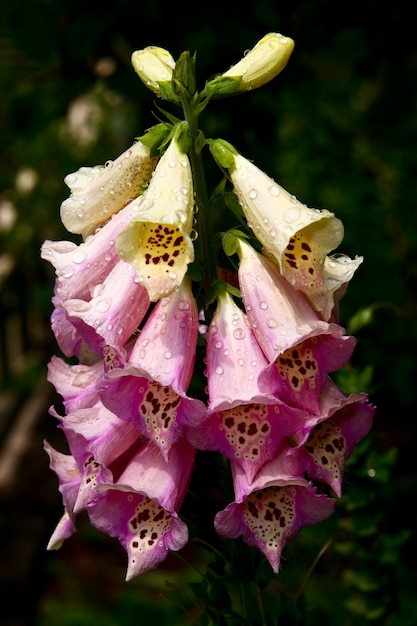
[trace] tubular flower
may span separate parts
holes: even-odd
[[[104,369],[102,360],[90,365],[83,364],[69,365],[63,359],[53,356],[48,365],[48,381],[53,384],[58,394],[62,397],[64,406],[66,413],[71,413],[84,408],[89,408],[95,405],[100,398],[99,393],[103,383]]]
[[[90,505],[88,511],[91,523],[100,530],[118,539],[127,552],[128,560],[126,580],[155,567],[166,558],[168,550],[179,551],[188,541],[188,529],[184,523],[177,515],[186,492],[194,460],[195,450],[183,439],[171,449],[169,463],[164,459],[157,447],[149,444],[140,449],[119,477],[116,484],[102,484],[98,487],[96,499]]]
[[[292,473],[300,475],[306,473],[311,480],[323,482],[330,486],[339,498],[342,493],[342,480],[345,463],[352,453],[355,445],[367,435],[371,427],[375,408],[367,402],[367,396],[363,393],[353,394],[347,397],[337,388],[335,384],[328,381],[323,391],[322,406],[328,405],[332,408],[324,408],[323,415],[327,415],[324,420],[319,420],[313,428],[301,430],[293,435],[293,441],[297,444],[288,453],[286,460],[287,466]]]
[[[281,553],[285,544],[305,526],[316,524],[331,515],[334,511],[335,501],[324,495],[318,494],[315,488],[304,478],[290,474],[285,465],[285,457],[291,445],[285,442],[274,458],[261,468],[252,484],[248,482],[247,477],[239,465],[232,463],[232,471],[235,496],[235,500],[223,510],[216,514],[214,523],[217,533],[228,538],[236,538],[241,536],[247,544],[258,548],[266,556],[275,574],[279,571]]]
[[[241,78],[241,81],[233,91],[248,91],[260,87],[274,78],[284,69],[294,48],[294,41],[290,38],[278,33],[268,33],[236,64],[227,71],[222,74],[221,78]]]
[[[68,319],[78,331],[90,349],[104,356],[112,350],[117,356],[119,362],[123,362],[126,355],[124,346],[130,337],[138,328],[148,310],[150,303],[146,289],[138,281],[132,266],[120,260],[113,268],[103,282],[95,286],[89,299],[74,299],[66,300],[62,305],[67,315]]]
[[[71,536],[76,530],[75,522],[76,520],[76,514],[74,514],[74,506],[79,492],[81,481],[81,473],[74,458],[70,455],[61,453],[50,446],[48,442],[44,441],[44,448],[50,459],[50,468],[57,474],[59,481],[59,490],[62,496],[64,507],[64,513],[49,540],[47,547],[48,550],[56,550],[60,548],[65,540]]]
[[[293,286],[304,294],[321,317],[326,320],[330,319],[334,306],[334,292],[350,280],[363,259],[359,257],[353,260],[346,256],[327,257],[328,253],[337,248],[343,238],[344,231],[342,222],[329,211],[310,208],[300,202],[243,156],[230,152],[233,157],[233,162],[230,168],[230,176],[240,204],[252,230],[264,247],[264,252],[278,263],[281,272]]]
[[[270,393],[260,391],[257,382],[259,372],[269,364],[255,338],[247,317],[235,303],[226,291],[219,295],[217,308],[210,324],[207,339],[207,370],[209,401],[207,416],[200,426],[189,430],[188,438],[197,448],[205,450],[218,450],[225,456],[241,466],[251,482],[262,465],[273,456],[283,439],[302,426],[307,418],[304,412],[287,406],[279,401]]]
[[[139,141],[134,144],[114,161],[108,161],[105,166],[83,167],[77,171],[66,176],[65,181],[71,192],[70,197],[61,204],[61,219],[63,224],[69,232],[81,234],[84,239],[95,232],[97,228],[107,222],[111,216],[141,194],[146,186],[158,159],[157,157],[150,157],[150,149]]]
[[[78,493],[73,508],[73,513],[76,514],[85,509],[89,501],[93,498],[98,483],[112,481],[114,467],[117,475],[117,460],[133,445],[141,440],[139,431],[133,426],[119,419],[98,401],[94,406],[71,413],[63,417],[59,416],[52,407],[50,413],[59,419],[69,445],[70,451],[76,462],[80,472]]]
[[[60,306],[67,300],[75,298],[89,300],[94,289],[97,285],[101,285],[112,269],[120,259],[115,247],[115,241],[120,232],[125,229],[137,210],[137,204],[136,209],[129,205],[113,216],[105,225],[79,245],[69,241],[54,241],[46,240],[43,244],[41,250],[41,257],[52,264],[55,269],[56,278],[53,302],[55,306]]]
[[[335,371],[344,365],[352,354],[355,344],[354,338],[344,335],[344,329],[336,324],[324,322],[300,294],[282,277],[274,264],[244,241],[239,239],[239,254],[240,260],[238,272],[239,282],[247,314],[257,339],[269,362],[268,367],[259,374],[260,389],[273,389],[275,395],[288,404],[316,413],[319,411],[319,397],[321,389],[329,372]]]
[[[118,237],[116,244],[117,250],[122,260],[132,264],[141,283],[146,287],[151,301],[155,301],[167,294],[180,285],[190,262],[194,260],[194,249],[190,236],[192,227],[194,200],[193,195],[193,187],[189,157],[182,152],[174,136],[157,165],[149,186],[143,195],[143,199],[138,208],[138,213],[126,229]]]
[[[187,428],[199,424],[205,415],[205,405],[201,401],[187,396],[186,392],[190,382],[194,367],[197,338],[197,309],[188,280],[185,278],[180,288],[158,302],[155,306],[136,340],[123,369],[113,369],[108,375],[107,382],[100,395],[105,405],[122,419],[133,422],[144,436],[152,440],[167,458],[172,445],[184,435]]]

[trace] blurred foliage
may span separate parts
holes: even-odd
[[[179,556],[170,556],[167,566],[127,584],[123,583],[123,555],[111,541],[80,525],[79,533],[59,552],[38,557],[37,571],[39,591],[30,621],[37,626],[128,625],[141,621],[162,624],[271,624],[411,626],[417,622],[415,594],[416,514],[412,504],[417,485],[413,454],[416,398],[417,164],[416,68],[417,54],[411,6],[403,1],[384,5],[374,0],[341,5],[330,0],[258,1],[250,5],[214,2],[199,6],[169,5],[158,0],[145,4],[121,0],[109,6],[97,1],[65,0],[3,0],[0,9],[0,283],[13,310],[25,309],[30,319],[47,330],[35,336],[40,355],[0,383],[25,392],[45,375],[45,361],[55,348],[47,328],[53,284],[53,270],[38,258],[43,239],[71,238],[59,222],[59,205],[68,194],[63,178],[83,165],[95,165],[114,158],[155,121],[155,102],[131,69],[130,56],[133,50],[155,44],[169,49],[175,58],[185,49],[197,52],[197,77],[202,81],[226,69],[271,29],[291,36],[297,45],[287,67],[275,81],[254,93],[211,103],[201,120],[206,137],[224,137],[306,204],[333,211],[345,223],[345,237],[339,252],[365,257],[341,304],[341,320],[359,341],[351,363],[338,374],[337,381],[345,391],[368,391],[377,408],[373,433],[357,448],[346,470],[344,495],[332,519],[304,530],[286,547],[280,575],[271,578],[260,555],[238,542],[224,543],[213,537],[213,548],[187,553],[192,565],[179,567]],[[232,563],[255,576],[237,584],[224,563]],[[59,495],[52,491],[53,504],[47,509],[51,532],[59,514]],[[193,480],[196,493],[208,472],[204,456]],[[210,523],[215,510],[203,502],[201,517]]]

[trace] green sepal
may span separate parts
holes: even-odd
[[[175,125],[173,129],[173,133],[172,133],[176,140],[183,154],[187,154],[191,147],[191,138],[189,126],[187,122],[183,121]]]
[[[219,99],[238,94],[241,90],[239,88],[242,81],[242,76],[230,77],[223,77],[222,75],[218,75],[213,79],[207,82],[203,91],[201,93],[211,99]]]
[[[238,151],[228,142],[222,139],[214,139],[209,141],[209,145],[210,151],[212,155],[220,167],[228,169],[232,168],[234,165],[234,155],[238,155]]]
[[[230,257],[238,253],[239,249],[239,240],[243,238],[244,239],[248,239],[247,235],[241,231],[237,229],[232,229],[222,234],[222,241],[223,249],[226,255]]]
[[[159,155],[160,148],[164,145],[172,130],[172,125],[167,123],[162,122],[153,126],[146,130],[144,135],[136,138],[139,141],[150,148],[150,156],[153,157]]]
[[[217,279],[213,284],[206,298],[206,305],[210,305],[216,301],[221,293],[227,292],[234,297],[240,298],[242,297],[239,289],[227,282],[219,279]]]
[[[181,97],[181,90],[180,85],[184,88],[191,97],[196,93],[197,89],[195,74],[195,61],[196,55],[191,56],[190,51],[185,51],[180,56],[176,62],[173,74],[173,82],[172,80],[173,91],[175,95]]]
[[[158,82],[159,95],[162,99],[180,105],[181,102],[173,87],[174,83],[170,81]]]

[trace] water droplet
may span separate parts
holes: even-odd
[[[224,373],[224,370],[222,366],[218,365],[215,370],[216,374],[221,375]]]
[[[266,310],[268,307],[268,306],[267,302],[263,301],[262,300],[259,304],[259,306],[262,310]]]
[[[112,302],[111,298],[107,298],[100,300],[96,305],[96,310],[100,312],[104,313],[109,310],[110,307]]]
[[[216,349],[220,349],[223,345],[223,342],[221,340],[217,340],[214,345],[214,346]]]
[[[245,336],[245,331],[241,328],[236,328],[233,332],[233,336],[237,339],[239,340],[244,338]]]
[[[268,318],[267,324],[268,328],[270,328],[272,329],[277,327],[278,326],[277,322],[274,318],[270,318],[269,320]]]
[[[268,190],[270,195],[274,197],[276,197],[280,195],[280,188],[276,185],[274,184],[270,186]]]
[[[73,276],[74,272],[74,268],[70,266],[68,266],[63,268],[57,272],[57,275],[62,278],[67,279]]]
[[[164,357],[167,359],[171,359],[172,357],[172,353],[171,351],[167,351],[164,353]]]
[[[85,260],[86,256],[86,255],[83,251],[79,250],[73,255],[72,255],[71,259],[74,263],[79,264],[81,263]]]
[[[183,311],[188,310],[190,307],[189,302],[186,300],[180,300],[178,304],[178,308]]]
[[[252,199],[256,199],[258,195],[258,193],[256,189],[251,189],[248,194],[249,198]]]

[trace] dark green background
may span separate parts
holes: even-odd
[[[0,250],[14,260],[15,270],[0,285],[3,309],[25,314],[23,364],[2,373],[1,393],[12,401],[1,420],[1,442],[5,441],[24,402],[45,380],[45,364],[56,348],[48,328],[54,271],[38,257],[43,239],[70,238],[59,222],[59,204],[69,194],[62,178],[82,165],[94,165],[115,157],[154,122],[155,99],[135,75],[130,65],[131,52],[151,44],[167,48],[176,58],[185,48],[197,54],[197,77],[202,88],[206,79],[229,68],[267,32],[278,31],[295,39],[295,50],[284,72],[261,90],[212,103],[200,121],[207,137],[224,137],[307,205],[332,210],[345,223],[345,237],[339,252],[366,257],[341,304],[342,323],[347,325],[363,307],[371,313],[367,324],[355,329],[358,345],[349,370],[338,380],[348,390],[366,390],[377,407],[373,433],[352,461],[342,505],[332,522],[317,529],[305,529],[288,549],[281,576],[290,591],[296,588],[329,533],[340,533],[306,586],[309,624],[348,626],[369,623],[397,626],[417,623],[414,502],[417,484],[415,465],[417,228],[416,82],[417,52],[414,21],[408,3],[258,0],[252,3],[201,2],[186,7],[184,3],[118,1],[113,3],[59,0],[3,0],[0,9],[0,202],[13,203],[18,218],[10,230],[0,230]],[[175,601],[189,606],[187,576],[178,560],[168,557],[168,571],[159,570],[127,584],[123,583],[125,556],[118,544],[96,533],[81,520],[80,531],[57,553],[45,553],[45,545],[61,512],[61,501],[41,441],[62,442],[46,406],[13,483],[1,493],[0,554],[1,623],[68,626],[90,624],[187,623]],[[67,130],[69,108],[80,98],[99,105],[102,117],[91,122],[95,140],[80,145]],[[27,168],[36,172],[37,184],[27,193],[16,185],[18,173]],[[102,59],[111,59],[111,73],[102,72]],[[179,585],[181,592],[165,587],[165,579]],[[191,561],[206,558],[186,548]],[[173,597],[175,602],[159,596],[160,591]],[[19,600],[7,601],[16,589]],[[377,470],[371,481],[367,469]],[[279,595],[277,616],[284,600]]]

